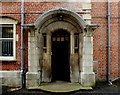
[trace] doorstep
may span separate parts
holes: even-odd
[[[73,92],[83,90],[93,90],[93,88],[91,87],[84,87],[82,86],[78,83],[74,83],[59,81],[55,81],[57,82],[46,83],[42,83],[40,86],[36,87],[29,87],[28,90],[40,90],[50,92],[60,93]]]

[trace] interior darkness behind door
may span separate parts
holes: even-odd
[[[54,33],[53,32],[52,39],[52,81],[60,80],[63,81],[70,81],[70,40],[69,35],[66,31],[60,30],[58,31]]]

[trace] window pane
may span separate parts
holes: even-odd
[[[0,40],[0,56],[2,56],[2,40]]]
[[[53,41],[56,41],[56,37],[53,37]]]
[[[65,37],[65,40],[68,41],[69,41],[69,37]]]
[[[2,27],[0,27],[0,38],[2,38]]]
[[[8,39],[10,38],[13,38],[13,25],[11,24],[8,25],[6,24],[7,25],[3,24],[1,25],[0,26],[0,36],[1,40],[0,41],[0,56],[13,56],[13,40]],[[2,38],[3,38],[3,39],[2,40]]]
[[[44,41],[43,46],[44,47],[46,47],[46,34],[43,34],[43,43]]]
[[[64,41],[64,37],[61,37],[61,41]]]
[[[75,35],[75,48],[79,47],[78,46],[78,35]]]
[[[13,38],[13,25],[0,25],[0,38]]]
[[[60,41],[60,37],[57,37],[57,41]]]
[[[1,40],[0,43],[0,56],[13,56],[13,40]]]

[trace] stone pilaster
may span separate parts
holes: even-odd
[[[43,60],[42,63],[43,61],[42,72],[42,82],[50,82],[51,80],[51,33],[47,33],[46,37],[47,35],[47,52],[45,53],[43,53]]]
[[[38,53],[39,50],[37,46],[37,31],[36,33],[34,29],[30,29],[30,32],[28,32],[28,71],[26,75],[26,81],[27,87],[29,87],[38,86],[40,75],[38,71],[39,67],[39,51]]]
[[[71,48],[70,55],[70,81],[73,82],[78,82],[79,76],[79,72],[78,59],[78,54],[75,54],[74,45],[74,33],[71,33],[70,36],[70,48],[71,46],[70,50]]]
[[[95,82],[95,75],[93,71],[93,31],[90,29],[86,29],[88,30],[83,31],[83,35],[82,42],[83,40],[82,45],[82,52],[81,50],[82,55],[81,60],[81,68],[80,79],[81,85],[86,86],[94,86]]]

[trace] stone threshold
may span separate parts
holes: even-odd
[[[93,90],[93,88],[91,87],[84,87],[82,86],[78,83],[72,83],[68,82],[56,81],[57,82],[47,83],[42,83],[40,86],[36,87],[29,87],[28,90],[40,90],[48,92],[59,93],[63,93],[72,92],[84,90]]]

